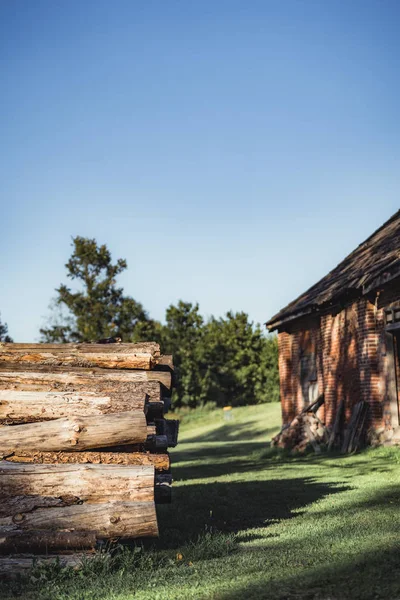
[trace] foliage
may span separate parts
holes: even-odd
[[[199,306],[180,301],[176,306],[170,306],[167,310],[166,324],[163,328],[161,338],[163,351],[173,354],[177,375],[177,382],[173,400],[175,407],[197,407],[209,402],[219,406],[230,405],[234,406],[279,400],[279,381],[277,357],[277,340],[275,336],[265,336],[260,327],[250,322],[247,314],[228,312],[224,318],[211,318],[205,323],[199,312]]]
[[[2,323],[0,318],[0,342],[4,342],[9,343],[13,342],[13,340],[8,334],[8,327],[7,323]]]
[[[61,342],[72,341],[76,342],[89,341],[112,336],[119,337],[128,342],[132,337],[138,322],[148,325],[149,319],[142,305],[129,296],[124,295],[123,289],[116,286],[116,278],[128,267],[125,259],[118,259],[116,263],[112,262],[111,253],[105,245],[98,246],[96,240],[77,236],[72,240],[73,252],[66,265],[67,277],[78,283],[81,288],[73,292],[66,284],[61,284],[57,290],[56,305],[67,309],[67,317],[49,327],[40,329],[42,340],[48,342]]]
[[[205,398],[201,397],[202,383],[199,359],[199,354],[204,335],[204,322],[202,317],[199,313],[199,306],[186,302],[179,301],[176,307],[172,305],[166,310],[166,323],[163,328],[161,340],[163,352],[173,355],[176,374],[176,383],[173,400],[176,406],[189,406],[194,407]]]
[[[268,338],[264,336],[259,326],[249,322],[247,314],[228,312],[225,318],[216,319],[212,317],[205,326],[203,342],[199,351],[202,380],[201,401],[215,402],[217,406],[231,405],[235,406],[252,404],[279,399],[279,392],[271,389],[276,381],[276,364],[272,363],[270,359],[271,349],[276,345],[275,338]],[[273,395],[268,396],[269,389]]]
[[[51,311],[51,318],[46,327],[41,329],[42,340],[47,342],[90,341],[108,337],[119,337],[126,341],[155,341],[160,343],[163,353],[173,355],[175,368],[175,388],[173,394],[174,406],[194,408],[209,403],[219,406],[230,405],[234,406],[279,400],[279,387],[277,361],[277,339],[264,335],[259,325],[253,325],[244,312],[236,313],[228,312],[225,317],[219,319],[212,317],[205,322],[199,311],[199,305],[182,301],[168,307],[164,324],[150,319],[141,304],[125,294],[122,288],[117,287],[116,279],[127,267],[126,260],[120,259],[113,263],[110,252],[105,245],[99,246],[95,239],[75,237],[72,244],[73,252],[66,266],[68,277],[78,284],[78,290],[72,291],[65,283],[59,286]]]

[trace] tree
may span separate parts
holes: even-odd
[[[106,245],[99,246],[95,240],[78,236],[72,239],[73,252],[69,260],[66,264],[67,277],[78,283],[80,289],[73,291],[63,283],[56,291],[55,306],[65,310],[63,315],[50,322],[50,326],[41,329],[42,340],[48,342],[64,342],[71,341],[76,342],[89,341],[112,336],[119,337],[128,342],[133,338],[138,323],[151,323],[142,305],[129,296],[124,296],[123,289],[116,286],[116,277],[128,267],[125,259],[118,259],[116,263],[112,262],[111,254]]]
[[[244,312],[235,313],[229,312],[222,318],[211,317],[206,322],[200,314],[198,304],[182,301],[168,307],[164,324],[149,318],[142,305],[129,296],[124,295],[123,289],[116,286],[116,279],[127,267],[126,260],[120,259],[113,263],[110,252],[105,245],[99,246],[95,239],[76,237],[72,240],[73,252],[66,266],[67,276],[77,284],[77,289],[73,290],[65,284],[59,285],[48,325],[40,330],[44,342],[94,341],[100,338],[119,337],[124,341],[159,341],[163,354],[173,354],[175,370],[175,388],[173,392],[173,404],[177,407],[195,407],[210,402],[218,406],[254,404],[279,400],[278,354],[276,336],[265,336],[259,325],[254,325]]]
[[[259,326],[250,322],[246,313],[242,312],[236,313],[228,312],[224,318],[216,319],[212,317],[206,325],[201,352],[200,360],[202,373],[202,399],[214,402],[219,406],[230,405],[235,406],[253,404],[272,400],[266,391],[270,377],[271,364],[266,364],[265,359],[270,356],[266,350],[268,343]]]
[[[199,312],[199,305],[187,302],[179,301],[177,306],[170,305],[166,312],[166,323],[161,330],[161,344],[163,352],[173,354],[176,385],[173,395],[173,401],[176,406],[189,406],[194,407],[200,403],[201,386],[199,368],[199,350],[203,332],[203,319]]]
[[[199,305],[181,301],[175,306],[171,305],[167,310],[165,325],[161,327],[159,341],[164,352],[173,354],[176,377],[176,388],[173,394],[173,405],[194,407],[210,402],[218,406],[231,405],[242,405],[279,400],[279,382],[277,356],[277,339],[273,336],[265,336],[259,326],[250,322],[246,313],[227,313],[225,317],[217,319],[212,317],[205,323],[199,312]]]
[[[0,342],[12,343],[13,339],[8,335],[8,327],[7,323],[2,323],[0,317]]]
[[[262,335],[263,342],[261,352],[257,379],[255,385],[255,393],[258,403],[269,402],[278,402],[280,399],[279,376],[278,359],[278,340],[277,336],[273,334]]]

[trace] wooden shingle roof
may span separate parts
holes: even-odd
[[[286,306],[265,324],[271,332],[287,322],[307,314],[318,312],[321,308],[335,304],[342,299],[360,296],[391,280],[400,275],[400,209],[385,223],[351,253],[334,269],[308,290]]]

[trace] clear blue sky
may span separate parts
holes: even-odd
[[[70,254],[71,235],[94,237],[109,246],[115,258],[126,257],[129,269],[121,278],[125,291],[143,303],[153,318],[163,319],[166,307],[179,299],[199,302],[203,314],[223,315],[228,309],[247,311],[252,319],[262,322],[318,279],[398,209],[400,196],[400,3],[396,0],[243,0],[161,1],[142,0],[1,0],[0,5],[0,104],[1,278],[0,313],[16,341],[35,341],[55,287],[66,280],[64,265]]]

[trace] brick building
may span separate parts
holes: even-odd
[[[286,424],[309,403],[324,393],[324,402],[317,414],[328,427],[332,426],[341,399],[345,404],[345,418],[349,420],[353,406],[362,399],[369,404],[369,424],[376,430],[386,430],[386,439],[400,437],[399,419],[400,369],[400,210],[395,215],[321,280],[274,316],[266,324],[269,330],[278,332],[280,385],[283,423]]]

